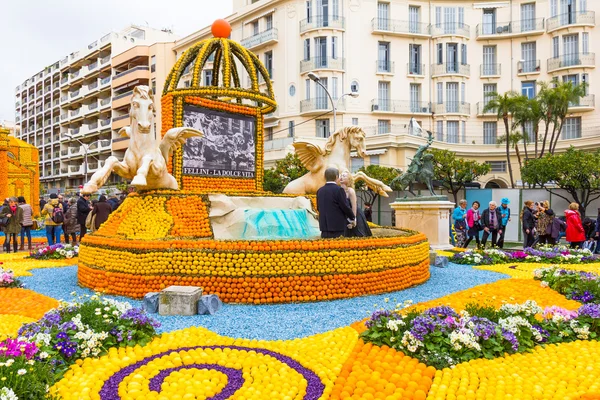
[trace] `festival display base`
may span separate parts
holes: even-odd
[[[438,250],[446,250],[454,247],[449,243],[450,231],[450,213],[454,207],[454,203],[447,200],[442,200],[422,201],[412,199],[404,201],[398,200],[390,205],[395,212],[396,227],[410,226],[411,228],[423,233],[428,238],[431,249]]]
[[[218,240],[213,237],[209,214],[211,206],[208,194],[197,194],[179,191],[157,191],[139,194],[130,194],[123,203],[96,232],[85,237],[80,247],[78,275],[79,284],[101,292],[142,299],[146,293],[156,292],[173,285],[203,287],[203,294],[217,294],[225,303],[249,303],[256,304],[326,300],[397,291],[425,282],[429,277],[429,244],[425,235],[414,231],[394,229],[374,229],[374,234],[380,237],[301,240]],[[236,195],[236,197],[265,197],[267,193]],[[296,196],[278,196],[282,198],[291,198]]]

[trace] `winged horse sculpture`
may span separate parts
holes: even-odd
[[[184,143],[186,139],[193,137],[202,137],[203,133],[195,129],[184,127],[169,129],[161,140],[157,137],[154,126],[154,106],[148,86],[136,86],[134,89],[129,112],[130,116],[130,126],[120,129],[119,134],[130,138],[129,146],[122,161],[113,156],[107,158],[102,168],[93,174],[90,181],[86,183],[82,191],[84,193],[94,193],[110,178],[111,173],[115,173],[124,178],[130,180],[132,185],[141,190],[158,189],[178,189],[177,180],[167,171],[167,161],[175,148]]]
[[[352,126],[343,128],[332,134],[327,141],[324,148],[320,147],[308,142],[300,141],[293,143],[295,151],[303,165],[310,171],[306,174],[290,183],[284,188],[284,193],[293,194],[313,194],[326,183],[324,172],[328,167],[335,167],[340,171],[349,170],[351,153],[352,148],[355,148],[359,156],[363,158],[366,156],[365,133],[360,127]],[[370,178],[363,171],[352,174],[355,181],[364,181],[369,188],[384,197],[388,197],[387,192],[392,192],[391,188],[379,180]]]

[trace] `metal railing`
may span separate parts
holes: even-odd
[[[97,108],[98,108],[98,102],[96,102],[89,104],[88,107],[89,110],[93,110]]]
[[[60,81],[61,84],[64,84],[68,82],[69,78],[67,77],[63,77]]]
[[[103,106],[107,105],[111,103],[111,98],[109,97],[107,98],[105,98],[100,101],[100,105]]]
[[[80,92],[80,89],[77,90],[73,92],[70,92],[70,98],[74,98],[78,96],[79,96]]]
[[[124,93],[117,95],[112,98],[114,102],[115,99],[116,100],[132,95],[133,91],[134,90],[131,90]]]
[[[477,115],[496,115],[497,113],[497,109],[493,109],[485,110],[485,108],[488,103],[487,101],[481,101],[476,104]]]
[[[461,114],[470,115],[470,103],[455,101],[451,102],[446,102],[439,104],[433,104],[433,111],[437,114]]]
[[[526,60],[524,61],[519,61],[517,64],[517,72],[518,74],[525,73],[529,73],[540,72],[541,68],[541,61],[539,60]]]
[[[388,112],[392,113],[415,114],[420,113],[431,114],[431,104],[427,102],[404,100],[375,99],[374,99],[371,102],[371,112]]]
[[[107,76],[109,77],[106,77],[102,79],[101,78],[100,84],[103,85],[107,84],[111,82],[111,76]]]
[[[111,119],[109,118],[110,119],[106,119],[100,120],[100,125],[102,126],[106,126],[110,124],[111,123]]]
[[[385,60],[376,60],[376,71],[379,73],[386,73],[393,74],[395,71],[395,64],[393,61]]]
[[[543,31],[545,28],[545,18],[538,18],[536,19],[528,19],[516,21],[500,23],[501,22],[491,23],[482,23],[477,25],[476,30],[476,37],[485,36],[493,36],[491,37],[503,36],[538,31]]]
[[[61,95],[60,102],[62,103],[68,101],[68,95],[63,95],[62,97]]]
[[[94,69],[98,66],[98,63],[96,62],[94,62],[92,63],[87,66],[88,70],[88,71],[92,71]]]
[[[129,114],[124,114],[126,115],[120,115],[122,116],[115,117],[112,119],[113,121],[114,122],[128,118],[129,118]]]
[[[330,103],[329,98],[325,96],[326,97],[319,97],[303,100],[300,103],[300,112],[308,112],[313,111],[324,110],[322,111],[332,110],[332,107]],[[345,99],[340,99],[337,110],[345,110]]]
[[[569,108],[574,108],[578,107],[587,108],[594,108],[595,106],[595,95],[593,94],[589,94],[587,95],[582,97],[575,103],[573,103],[569,104]]]
[[[71,117],[74,117],[80,114],[81,108],[77,108],[79,109],[73,110],[70,112]]]
[[[590,25],[595,26],[595,11],[584,11],[582,12],[576,12],[560,14],[556,16],[547,19],[546,23],[546,27],[548,31],[554,30],[563,26],[574,25]]]
[[[252,48],[271,41],[278,41],[278,33],[277,28],[272,28],[241,40],[240,43],[243,46],[247,48]]]
[[[385,32],[420,35],[430,35],[431,25],[414,21],[407,21],[382,18],[373,18],[371,22],[372,28],[372,32],[381,31]]]
[[[431,36],[443,36],[447,35],[456,36],[462,36],[470,38],[470,26],[466,24],[462,23],[442,23],[438,24],[431,24]]]
[[[447,75],[461,75],[470,76],[470,64],[452,63],[444,63],[440,64],[431,64],[431,73],[432,77],[434,76]]]
[[[88,124],[88,130],[92,131],[93,130],[97,129],[98,127],[98,122],[93,122],[95,123]]]
[[[559,57],[551,58],[547,60],[547,68],[549,72],[562,68],[577,66],[595,66],[595,53],[573,53],[571,54],[565,54]]]
[[[115,79],[126,75],[133,72],[138,71],[149,71],[149,67],[147,66],[137,66],[119,73],[114,76]]]
[[[70,78],[73,79],[77,78],[80,74],[80,70],[78,70],[70,74]]]
[[[408,63],[407,66],[407,74],[410,75],[425,75],[425,64]]]
[[[104,64],[110,61],[110,56],[106,56],[102,58],[101,57],[100,62],[102,64]]]
[[[481,77],[492,76],[497,76],[501,75],[501,64],[481,64],[480,67],[480,75]]]
[[[314,57],[310,59],[300,61],[300,73],[307,72],[312,70],[321,69],[330,69],[345,70],[345,58],[320,57]]]
[[[316,15],[300,21],[300,33],[304,32],[308,30],[320,28],[328,28],[345,29],[345,18],[341,16],[335,15]]]
[[[98,81],[96,81],[88,85],[88,90],[92,90],[98,87]]]

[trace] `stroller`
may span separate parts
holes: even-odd
[[[583,243],[582,247],[589,250],[594,254],[596,250],[596,241],[594,236],[595,232],[595,220],[586,217],[582,223],[586,237],[586,241]]]

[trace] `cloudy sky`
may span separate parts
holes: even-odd
[[[2,1],[2,21],[0,25],[0,47],[3,56],[0,71],[0,121],[7,120],[14,121],[15,87],[34,74],[72,52],[83,48],[96,39],[112,31],[119,31],[132,23],[157,28],[168,28],[181,37],[185,36],[210,24],[217,18],[222,18],[232,13],[232,0],[105,0],[101,1],[81,0],[20,0],[18,1]]]

